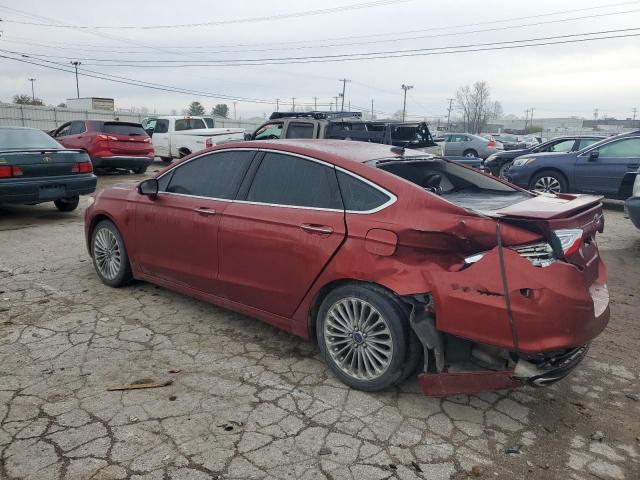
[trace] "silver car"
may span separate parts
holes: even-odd
[[[488,139],[477,135],[466,133],[450,133],[444,135],[443,152],[444,156],[455,156],[476,157],[485,159],[490,155],[500,151],[497,147],[496,141],[492,138]]]

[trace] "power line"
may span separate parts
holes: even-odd
[[[132,60],[122,64],[106,63],[101,66],[130,66],[161,67],[190,66],[232,66],[310,63],[357,60],[396,58],[418,56],[497,50],[571,43],[640,36],[640,33],[620,35],[606,35],[611,33],[632,32],[637,32],[640,27],[610,30],[524,39],[498,42],[492,42],[427,48],[383,51],[360,53],[350,53],[330,55],[321,55],[298,57],[283,57],[228,60],[196,60],[192,61],[182,60]],[[4,50],[11,53],[36,57],[46,57],[46,55]],[[83,61],[98,61],[111,62],[111,59],[98,59],[82,58]],[[589,36],[591,38],[574,38]]]
[[[317,43],[313,45],[293,46],[289,45],[285,47],[236,50],[190,51],[188,52],[197,55],[214,54],[260,52],[271,51],[282,51],[308,49],[333,48],[337,47],[397,42],[430,38],[435,38],[447,36],[455,36],[498,31],[511,29],[553,24],[586,19],[640,12],[640,9],[626,11],[603,13],[577,17],[539,22],[466,31],[395,38],[323,45]],[[107,47],[99,49],[90,49],[79,47],[70,48],[30,41],[19,41],[3,38],[5,42],[38,46],[55,49],[78,51],[111,53],[118,54],[129,54],[138,55],[148,53],[143,51],[117,50]],[[184,47],[167,46],[163,48],[174,54],[185,54]],[[217,48],[215,47],[195,47],[188,48]],[[396,33],[406,35],[406,32],[396,32]],[[434,29],[426,29],[422,31],[429,31]]]
[[[2,20],[7,22],[25,25],[33,25],[41,27],[46,27],[100,30],[129,29],[141,29],[145,30],[158,29],[193,28],[197,27],[216,26],[261,22],[322,15],[383,6],[400,3],[406,3],[414,0],[379,0],[328,8],[288,13],[257,17],[220,20],[196,23],[182,24],[158,25],[117,25],[113,26],[101,25],[62,25],[53,23],[41,23],[11,20]]]

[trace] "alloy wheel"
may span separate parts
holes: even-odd
[[[551,193],[561,193],[561,185],[558,179],[552,176],[542,176],[535,182],[533,190],[538,192]]]
[[[93,250],[96,266],[100,274],[106,279],[111,280],[116,278],[120,270],[122,259],[121,251],[115,234],[109,228],[101,228],[95,233]]]
[[[378,378],[385,373],[391,363],[394,353],[391,332],[386,320],[377,309],[367,302],[358,298],[350,297],[344,298],[332,305],[327,313],[324,324],[324,337],[328,352],[336,366],[344,373],[358,380],[370,380]]]

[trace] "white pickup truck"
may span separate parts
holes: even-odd
[[[211,147],[217,144],[232,141],[242,141],[245,137],[245,130],[241,128],[208,128],[204,118],[193,116],[159,116],[146,118],[141,122],[143,127],[151,137],[151,141],[155,151],[155,155],[161,157],[163,161],[168,162],[175,158],[181,158],[194,152]]]

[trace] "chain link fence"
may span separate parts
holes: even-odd
[[[36,128],[47,131],[52,130],[67,122],[77,120],[115,120],[140,123],[144,118],[157,115],[130,112],[126,111],[80,110],[58,107],[25,105],[0,103],[0,126],[20,126]],[[226,127],[243,128],[248,131],[254,131],[260,123],[239,121],[215,117],[217,127]]]

